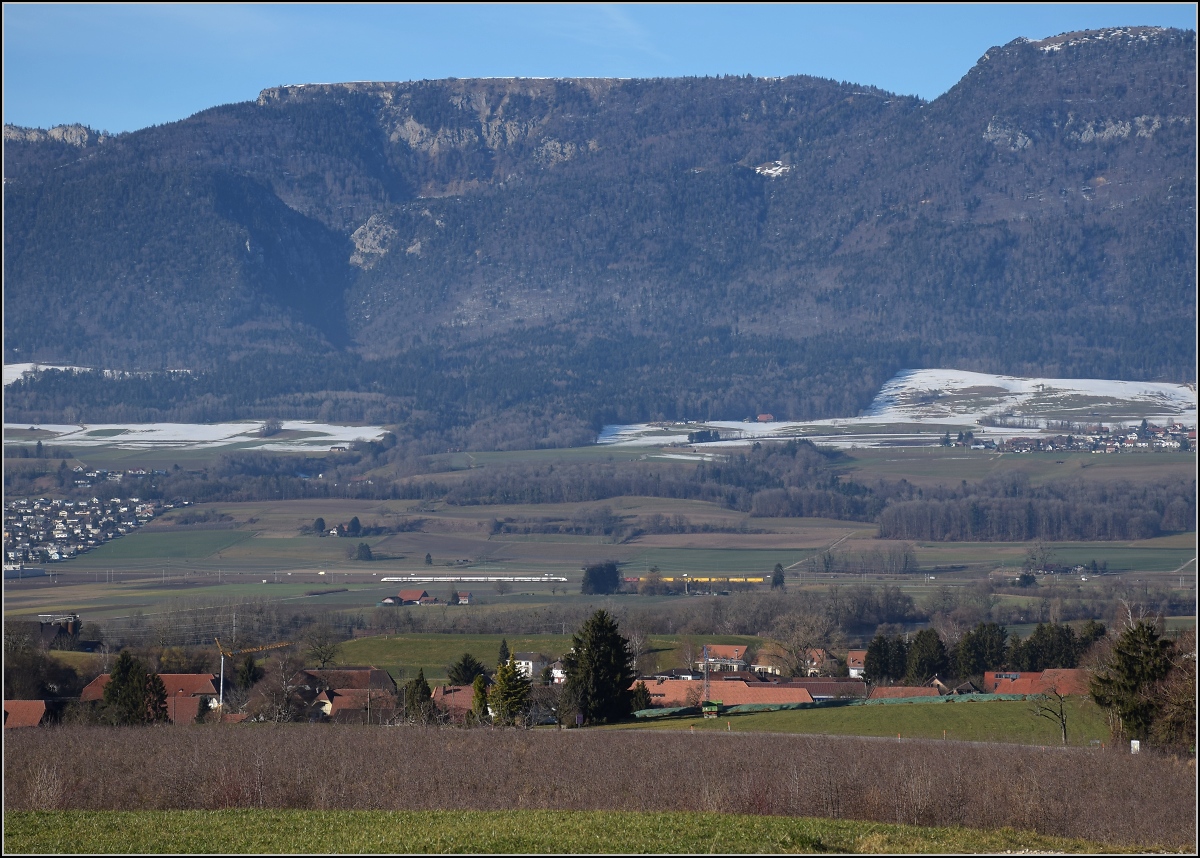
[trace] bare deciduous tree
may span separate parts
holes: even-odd
[[[792,612],[781,617],[776,621],[773,631],[773,636],[778,648],[772,657],[786,674],[793,676],[802,676],[806,674],[811,651],[819,649],[830,649],[841,641],[841,632],[829,616],[821,612]]]
[[[1067,714],[1065,706],[1065,696],[1055,690],[1051,689],[1032,698],[1033,714],[1051,720],[1059,726],[1061,731],[1062,745],[1067,746]]]

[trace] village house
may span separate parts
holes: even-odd
[[[709,698],[726,706],[755,703],[764,704],[813,703],[813,698],[807,689],[780,683],[748,682],[741,680],[708,682]],[[700,705],[704,695],[705,682],[701,680],[670,679],[647,682],[652,708],[668,708]]]
[[[848,650],[847,657],[847,664],[849,676],[853,678],[863,678],[865,674],[865,660],[867,651],[864,649]]]
[[[369,709],[371,723],[380,723],[379,719],[390,719],[396,706],[397,687],[390,674],[385,670],[370,666],[319,669],[311,668],[300,670],[291,678],[290,683],[303,703],[333,720],[351,723],[364,723]]]
[[[194,722],[202,711],[200,707],[214,708],[218,699],[217,676],[209,673],[181,674],[158,673],[166,691],[167,720],[174,724],[186,724]],[[112,675],[105,673],[93,680],[81,691],[80,700],[86,702],[97,702],[103,700],[104,690]]]
[[[471,710],[474,698],[474,690],[472,685],[444,685],[432,688],[432,701],[437,708],[446,713],[452,722],[460,724],[466,721]]]
[[[517,652],[513,656],[516,667],[525,677],[534,680],[539,679],[543,670],[549,665],[548,657],[539,653],[529,652]]]
[[[50,720],[50,711],[45,700],[4,700],[4,729],[45,726]]]
[[[985,673],[983,677],[984,693],[1033,695],[1051,693],[1056,693],[1066,696],[1084,696],[1088,694],[1089,677],[1085,669],[1052,669],[1038,672],[993,671]]]
[[[706,669],[711,672],[728,671],[745,671],[748,666],[745,659],[746,647],[742,646],[709,645],[704,648],[700,657],[696,662],[697,670],[703,671]]]

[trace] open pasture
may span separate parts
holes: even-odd
[[[1032,702],[1001,700],[963,702],[948,698],[929,698],[930,702],[826,706],[809,709],[737,714],[708,719],[697,717],[650,720],[620,724],[605,729],[646,729],[783,733],[983,742],[1061,747],[1061,732],[1057,722],[1035,715]],[[1068,746],[1089,747],[1110,741],[1107,721],[1103,710],[1088,698],[1068,698],[1066,706]],[[719,700],[718,684],[710,696]]]
[[[253,532],[229,530],[199,530],[184,532],[156,532],[145,530],[132,532],[118,539],[112,540],[77,558],[81,567],[91,566],[112,567],[126,562],[152,559],[195,560],[208,558],[251,538]]]

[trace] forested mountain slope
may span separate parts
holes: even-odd
[[[59,413],[67,401],[83,416],[155,417],[304,416],[477,423],[517,416],[599,423],[672,417],[733,418],[768,410],[783,419],[854,414],[901,367],[944,366],[1013,374],[1187,381],[1195,378],[1195,33],[1131,27],[1013,43],[989,51],[950,92],[930,103],[862,86],[803,77],[627,80],[462,80],[293,86],[264,90],[257,102],[218,106],[180,122],[104,139],[87,129],[5,129],[5,360],[73,363],[120,369],[190,368],[197,375],[115,383],[87,375],[19,384],[6,390],[6,410],[31,417]]]

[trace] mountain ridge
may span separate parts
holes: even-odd
[[[388,397],[391,418],[430,410],[455,423],[525,407],[601,422],[768,411],[801,419],[857,412],[883,382],[906,365],[952,365],[976,371],[1049,377],[1195,378],[1195,32],[1156,28],[1110,28],[992,47],[956,85],[933,102],[820,78],[501,79],[319,84],[265,88],[256,101],[214,107],[179,122],[105,138],[90,129],[35,137],[5,126],[5,360],[153,369],[187,366],[212,379],[195,389],[230,412],[303,388]],[[252,378],[269,355],[303,364],[290,379]],[[18,402],[43,410],[32,388]]]

